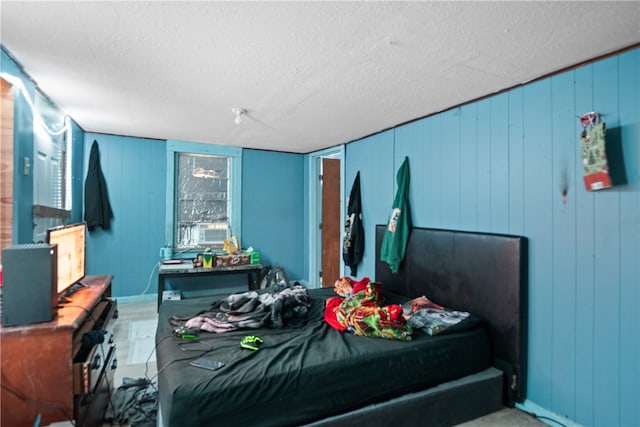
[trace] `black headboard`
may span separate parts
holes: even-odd
[[[438,304],[454,309],[474,313],[487,323],[492,343],[495,366],[505,373],[505,403],[512,407],[515,402],[523,402],[526,395],[527,313],[527,286],[528,272],[527,238],[519,236],[423,228],[412,228],[405,257],[397,274],[393,274],[385,262],[380,261],[380,248],[386,226],[379,224],[376,228],[376,280],[382,283],[385,288],[413,298],[424,295]]]

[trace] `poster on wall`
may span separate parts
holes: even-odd
[[[584,170],[584,181],[587,191],[593,191],[612,187],[612,181],[609,172],[609,167],[607,159],[605,133],[606,135],[606,124],[599,121],[599,114],[594,112],[585,114],[580,118],[583,129],[581,136],[582,158]]]

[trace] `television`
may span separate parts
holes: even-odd
[[[85,277],[85,254],[86,226],[83,222],[69,225],[51,228],[47,230],[47,243],[57,245],[57,292],[59,297],[63,298],[69,289],[76,284],[84,286],[80,281]]]

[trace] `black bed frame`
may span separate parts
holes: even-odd
[[[342,414],[330,416],[307,425],[318,427],[339,426],[385,427],[389,425],[418,426],[452,426],[485,415],[524,400],[526,391],[527,319],[527,252],[527,239],[520,236],[422,228],[412,228],[405,257],[397,274],[393,274],[385,262],[375,261],[375,279],[383,284],[383,288],[411,297],[426,296],[435,302],[450,308],[473,313],[486,322],[494,357],[494,365],[483,371],[424,390],[408,394]],[[378,225],[376,229],[376,260],[380,260],[380,248],[386,226]]]
[[[487,325],[494,356],[494,366],[482,372],[437,386],[433,388],[316,422],[312,426],[384,426],[396,423],[404,425],[437,426],[454,425],[498,410],[504,405],[513,407],[515,403],[524,401],[526,392],[527,318],[527,298],[528,262],[527,239],[520,236],[424,228],[412,228],[405,257],[397,274],[392,273],[386,263],[380,261],[380,248],[386,226],[379,224],[376,228],[376,280],[382,283],[384,288],[412,297],[426,296],[435,302],[453,309],[470,312],[481,318]]]
[[[380,261],[380,252],[385,226],[377,225],[376,230],[376,280],[398,293],[414,297],[424,295],[443,306],[472,313],[479,316],[487,323],[491,338],[494,356],[494,366],[505,373],[505,404],[511,406],[525,399],[526,385],[527,323],[527,239],[520,236],[422,228],[413,228],[406,250],[407,255],[397,274],[392,274],[386,263]]]

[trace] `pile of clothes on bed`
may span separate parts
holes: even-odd
[[[331,297],[326,302],[324,316],[326,322],[332,327],[342,332],[347,331],[359,336],[378,337],[408,341],[412,339],[413,332],[418,329],[429,335],[436,335],[468,318],[470,313],[452,310],[434,303],[425,296],[418,297],[401,304],[391,304],[385,305],[382,289],[382,284],[378,282],[372,282],[366,277],[359,281],[345,276],[335,282],[334,291],[338,296]]]
[[[348,331],[360,336],[378,337],[408,341],[412,339],[412,329],[405,319],[402,306],[397,304],[384,305],[381,282],[372,282],[367,278],[357,281],[345,276],[337,280],[334,286],[334,291],[339,295],[330,298],[326,301],[324,317],[327,324],[340,331]]]
[[[294,285],[273,286],[259,292],[254,291],[232,294],[225,298],[214,302],[208,309],[189,317],[171,317],[170,321],[172,325],[185,327],[193,331],[203,331],[220,333],[242,329],[254,329],[263,327],[280,328],[287,326],[298,327],[306,323],[308,311],[312,303],[305,287],[296,282]]]
[[[324,321],[333,328],[341,332],[349,332],[359,336],[376,337],[408,341],[412,340],[414,330],[420,330],[429,335],[436,335],[467,318],[469,313],[450,310],[431,301],[425,296],[415,298],[402,304],[385,304],[381,283],[372,281],[366,277],[358,281],[346,276],[335,281],[334,291],[337,295],[325,300]],[[312,301],[307,292],[307,288],[297,282],[293,285],[274,285],[266,289],[232,294],[222,299],[213,302],[210,307],[192,316],[185,317],[173,316],[169,320],[172,325],[194,331],[203,331],[221,333],[243,329],[300,327],[306,324]]]

